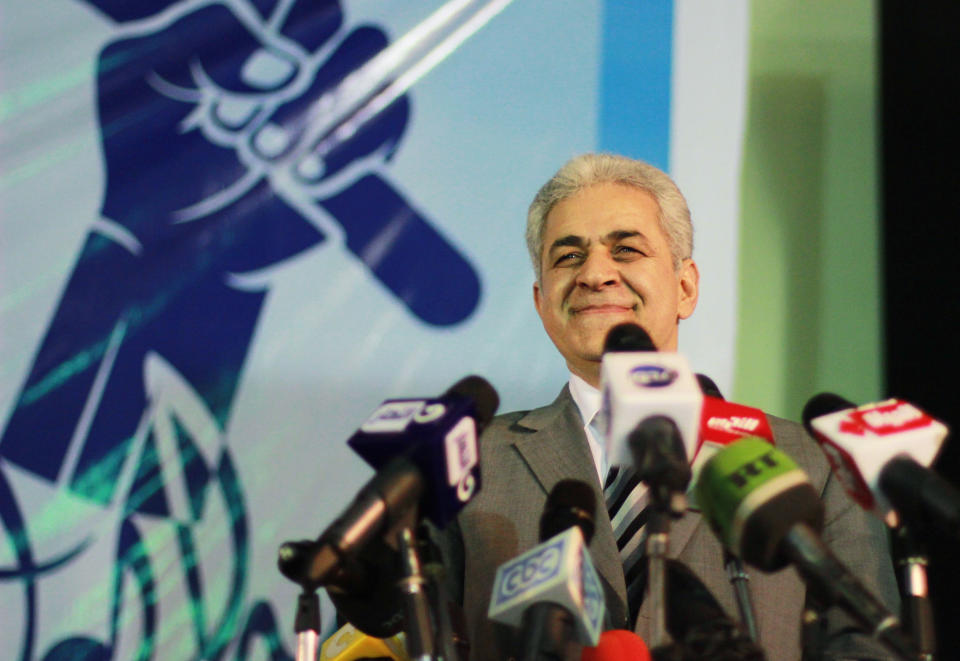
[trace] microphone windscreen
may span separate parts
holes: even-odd
[[[657,351],[655,345],[647,332],[637,324],[627,322],[614,326],[607,334],[604,346],[604,353],[616,352]]]
[[[278,568],[283,575],[294,582],[300,583],[307,575],[316,545],[314,540],[286,541],[280,548],[278,554]]]
[[[583,481],[572,479],[564,479],[557,483],[549,493],[540,522],[540,542],[545,541],[573,526],[579,527],[587,544],[589,544],[594,531],[594,523],[596,499],[593,489]]]
[[[356,558],[351,558],[345,565],[334,582],[327,586],[327,591],[340,619],[349,623],[365,634],[378,638],[388,638],[404,630],[406,622],[403,595],[397,585],[403,574],[398,554],[383,539],[378,537],[366,546]]]
[[[499,398],[497,392],[487,380],[477,375],[471,375],[462,379],[449,388],[446,394],[465,397],[474,403],[475,417],[478,434],[483,430],[493,417],[499,405]]]
[[[838,395],[831,393],[820,393],[810,398],[804,407],[802,413],[802,422],[807,431],[812,434],[810,423],[816,418],[839,411],[857,407],[853,403]]]
[[[722,394],[717,385],[710,377],[703,374],[697,373],[695,376],[704,395],[718,399],[725,399]]]
[[[602,632],[596,647],[584,647],[581,654],[581,661],[650,661],[651,657],[648,647],[638,635],[629,630],[610,630]]]
[[[638,477],[645,482],[681,492],[686,491],[691,478],[691,470],[682,436],[676,424],[671,418],[661,415],[652,415],[641,421],[628,437],[628,443],[633,459],[633,465]]]

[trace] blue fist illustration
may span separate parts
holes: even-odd
[[[338,100],[368,84],[364,68],[388,47],[387,35],[374,26],[345,27],[341,4],[331,0],[198,2],[87,0],[117,24],[116,38],[101,50],[97,70],[97,102],[106,180],[101,217],[92,224],[0,438],[0,459],[49,488],[52,501],[91,503],[112,519],[109,535],[64,537],[38,555],[27,532],[30,523],[0,463],[0,522],[13,551],[14,565],[0,565],[0,580],[22,583],[26,608],[20,658],[33,658],[39,581],[67,569],[80,557],[113,557],[113,601],[106,636],[63,639],[44,658],[112,658],[119,653],[125,582],[132,583],[143,631],[137,658],[149,658],[154,648],[159,610],[164,604],[140,516],[166,523],[181,557],[185,598],[192,604],[195,647],[204,658],[219,658],[237,626],[243,628],[242,649],[256,632],[274,640],[272,614],[265,603],[253,605],[244,624],[240,614],[249,550],[243,492],[225,433],[236,390],[267,293],[267,279],[254,276],[324,242],[344,245],[417,321],[442,328],[463,321],[477,308],[481,284],[473,266],[389,180],[387,164],[400,145],[411,111],[408,96],[400,96],[360,123],[342,113]],[[223,566],[229,588],[217,604],[208,603],[199,569],[207,538],[222,540],[233,560]]]

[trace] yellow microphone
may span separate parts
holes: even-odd
[[[319,661],[358,661],[362,659],[387,659],[395,661],[411,661],[406,652],[403,632],[389,638],[382,639],[367,635],[352,625],[348,623],[329,637],[323,644],[320,652]]]

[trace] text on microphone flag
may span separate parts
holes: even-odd
[[[492,620],[516,627],[521,626],[524,611],[534,603],[553,602],[575,610],[575,622],[581,639],[595,644],[599,637],[605,611],[603,591],[582,533],[578,527],[574,526],[500,566],[497,571],[487,616]]]
[[[878,481],[884,465],[893,457],[904,455],[925,466],[931,465],[938,454],[948,433],[945,425],[910,403],[895,398],[856,407],[852,405],[812,417],[805,421],[811,433],[820,445],[844,489],[853,500],[882,519],[892,521],[893,506],[879,488]],[[842,406],[847,401],[838,397],[833,406]]]
[[[395,400],[385,402],[379,406],[361,426],[360,430],[366,433],[374,434],[383,433],[398,433],[404,431],[426,404],[425,400]]]
[[[883,436],[926,427],[933,424],[935,420],[908,402],[892,399],[883,402],[862,406],[848,412],[848,417],[840,422],[840,431],[859,435],[868,433]]]
[[[743,438],[750,437],[759,438],[773,445],[773,432],[765,413],[760,409],[710,396],[704,396],[701,416],[700,433],[697,450],[691,465],[692,476],[687,492],[688,506],[693,509],[700,509],[696,495],[696,487],[701,469],[709,459],[726,446]]]

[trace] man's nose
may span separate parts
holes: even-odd
[[[577,274],[577,281],[578,285],[592,289],[596,289],[619,282],[620,274],[617,263],[608,252],[600,250],[593,250],[588,253]]]

